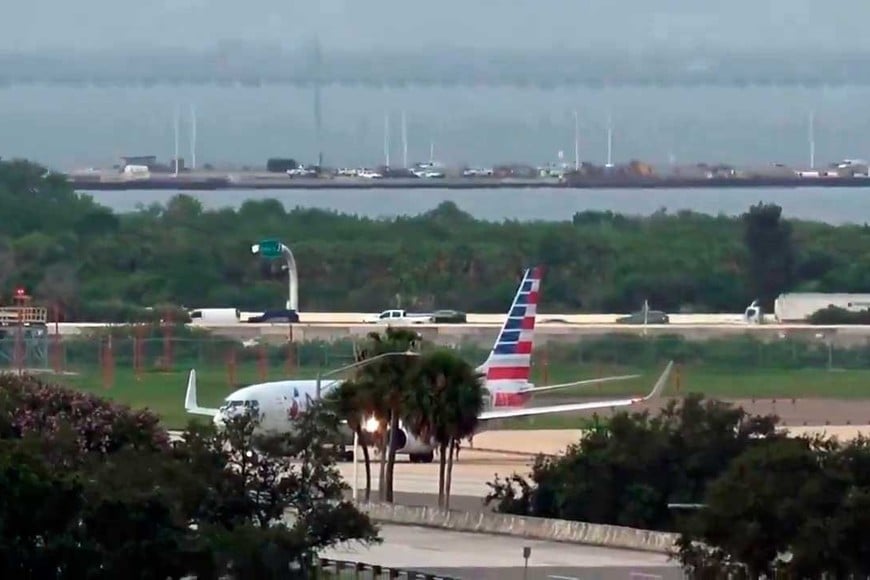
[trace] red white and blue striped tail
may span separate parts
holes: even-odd
[[[513,302],[511,308],[488,358],[479,370],[485,373],[487,390],[516,393],[525,388],[530,378],[531,362],[535,325],[541,280],[541,267],[526,270]]]

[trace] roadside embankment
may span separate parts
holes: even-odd
[[[470,532],[512,536],[548,541],[552,541],[662,553],[671,553],[678,538],[676,534],[608,525],[553,519],[517,516],[494,513],[480,513],[442,510],[437,508],[374,503],[360,504],[360,506],[374,521],[394,524],[438,528],[461,532]]]

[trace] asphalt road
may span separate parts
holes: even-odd
[[[371,546],[352,544],[331,549],[322,553],[321,557],[352,561],[361,561],[373,565],[390,566],[442,574],[467,579],[503,580],[573,578],[609,580],[682,580],[680,568],[665,555],[650,553],[483,534],[457,532],[409,526],[383,525],[381,529],[382,544]],[[524,575],[523,547],[531,547],[528,575]],[[631,575],[654,574],[653,578]]]

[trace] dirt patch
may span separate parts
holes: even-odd
[[[870,400],[857,400],[806,398],[798,399],[731,399],[725,401],[742,408],[750,413],[758,415],[774,414],[780,417],[782,425],[787,426],[861,425],[866,426],[870,425]],[[667,404],[667,399],[643,404],[647,409],[656,410]]]

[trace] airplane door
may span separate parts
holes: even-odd
[[[298,416],[300,410],[300,406],[297,397],[293,396],[294,397],[285,397],[285,404],[286,418],[287,422],[291,422],[295,421]]]

